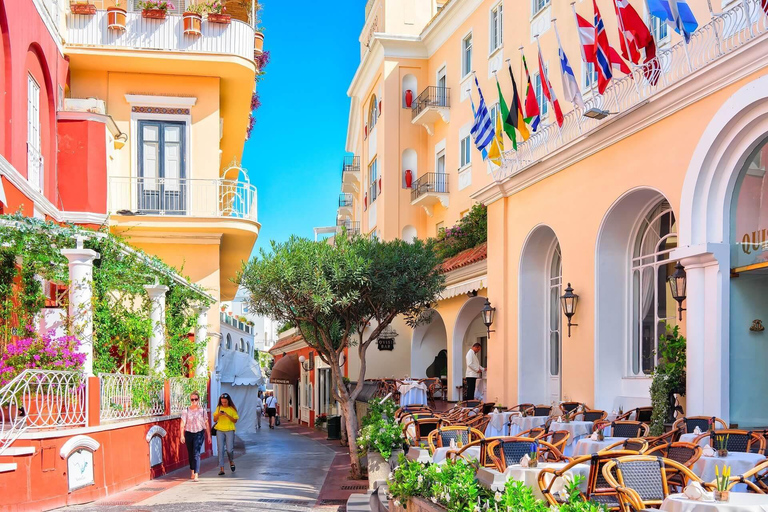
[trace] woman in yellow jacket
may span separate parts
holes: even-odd
[[[224,463],[225,451],[229,461],[231,471],[234,472],[236,468],[233,461],[235,432],[235,424],[239,418],[236,407],[231,398],[227,393],[223,393],[220,397],[215,411],[213,417],[217,434],[218,454],[220,469],[219,475],[224,475]]]

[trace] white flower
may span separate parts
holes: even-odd
[[[396,506],[400,507],[398,506],[400,506],[400,501],[398,500],[394,500],[395,507]]]
[[[497,491],[494,496],[494,498],[497,503],[502,501],[502,494],[498,491]]]
[[[441,467],[439,466],[437,466],[435,470],[437,474],[438,473],[439,473],[443,472],[441,471]]]
[[[450,502],[450,494],[446,492],[445,495],[445,500],[446,502]]]
[[[437,504],[438,500],[437,502],[437,498],[433,497],[430,498],[430,499],[433,503]]]
[[[480,505],[475,505],[474,510],[473,508],[473,512],[481,512],[481,510],[479,506]]]
[[[418,483],[421,484],[423,483],[423,476],[421,475],[419,475],[417,479]]]
[[[394,473],[392,472],[390,472],[388,476],[388,479],[391,480],[394,478]]]

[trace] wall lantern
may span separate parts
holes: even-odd
[[[299,356],[299,361],[303,369],[308,372],[309,371],[313,369],[313,365],[314,353],[310,352],[310,356],[309,359],[304,357],[303,355]]]
[[[687,277],[684,268],[678,260],[675,266],[675,272],[667,278],[670,288],[672,297],[678,302],[679,320],[682,321],[682,312],[687,310],[682,307],[682,304],[686,297]]]
[[[388,325],[382,330],[377,339],[377,346],[380,351],[390,351],[394,350],[395,339],[398,335],[395,329]]]
[[[490,301],[486,297],[486,300],[483,308],[481,311],[483,322],[487,329],[487,338],[490,339],[490,333],[495,331],[490,329],[490,328],[494,321],[496,309],[497,308],[491,307]]]
[[[573,289],[570,283],[568,283],[565,293],[560,297],[563,314],[568,318],[568,337],[571,337],[571,326],[575,326],[579,325],[571,322],[571,320],[575,313],[579,296],[573,293]]]

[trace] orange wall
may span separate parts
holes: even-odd
[[[107,177],[106,128],[103,122],[88,120],[58,120],[59,177],[60,207],[67,211],[76,211],[100,213],[107,213]]]

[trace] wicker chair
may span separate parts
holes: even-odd
[[[483,438],[472,442],[465,445],[459,449],[453,450],[449,450],[446,455],[446,459],[452,459],[461,458],[468,461],[475,458],[472,456],[468,455],[468,450],[472,447],[480,447],[480,458],[478,461],[481,467],[496,468],[496,464],[490,455],[489,448],[490,444],[500,438]]]
[[[536,405],[525,411],[528,416],[542,417],[546,417],[551,416],[553,407],[548,405]]]
[[[647,437],[645,438],[649,443],[650,447],[664,446],[678,441],[680,437],[681,433],[679,429],[673,429],[660,436],[652,437],[645,436]]]
[[[620,511],[625,512],[632,512],[660,506],[669,493],[669,487],[667,483],[667,469],[673,469],[680,474],[684,482],[695,481],[707,488],[713,488],[712,484],[705,483],[684,465],[669,459],[644,455],[634,455],[611,460],[602,467],[602,475],[608,485],[618,493]]]
[[[416,419],[413,419],[403,424],[403,431],[410,445],[415,446],[420,446],[422,442],[427,441],[429,434],[433,431],[441,427],[443,421],[439,418],[420,418]]]
[[[542,427],[535,427],[525,431],[521,432],[512,437],[532,438],[536,439],[541,436],[546,434],[546,429]]]
[[[581,493],[581,497],[585,500],[590,500],[602,505],[608,510],[618,510],[620,506],[617,491],[608,485],[602,474],[602,467],[609,461],[617,457],[635,455],[632,451],[617,451],[615,452],[605,452],[573,458],[563,467],[559,469],[549,468],[542,469],[538,476],[538,486],[545,499],[552,506],[559,507],[568,501],[567,496],[554,494],[551,489],[575,466],[581,464],[590,464],[589,475],[587,479],[587,490]]]
[[[638,421],[615,421],[613,422],[596,422],[594,430],[598,430],[607,426],[611,426],[611,436],[616,437],[637,438],[646,436],[649,429],[647,425]]]
[[[429,447],[434,454],[435,448],[450,446],[452,440],[456,443],[457,448],[461,448],[465,445],[485,438],[482,432],[469,426],[464,427],[460,426],[442,426],[429,433],[428,438]]]
[[[646,439],[638,438],[628,438],[614,443],[602,449],[601,451],[608,451],[623,450],[636,452],[638,454],[643,454],[648,450],[649,444]]]
[[[547,442],[557,449],[562,454],[569,439],[571,434],[569,431],[562,430],[560,431],[554,431],[540,434],[539,436],[535,436],[535,439]],[[547,451],[543,453],[542,461],[551,462],[557,462],[564,457],[559,457],[557,461],[552,458],[557,454]]]
[[[568,401],[559,403],[559,407],[563,415],[569,416],[573,415],[577,412],[580,407],[586,409],[586,405],[580,402]]]
[[[590,421],[595,422],[604,420],[607,416],[607,411],[592,409],[588,409],[574,415],[573,419],[580,421]]]
[[[524,413],[529,409],[534,407],[534,404],[528,403],[521,403],[509,409],[509,412],[515,412]]]
[[[463,400],[465,401],[461,401],[456,404],[458,407],[467,408],[476,408],[481,406],[482,405],[482,401],[478,400]]]
[[[402,421],[404,417],[415,414],[426,415],[434,415],[432,409],[422,405],[412,405],[408,406],[403,406],[398,409],[395,413],[395,419]]]
[[[713,425],[716,428],[727,429],[728,425],[721,419],[716,417],[696,416],[691,417],[684,417],[675,421],[673,425],[673,429],[679,429],[683,433],[693,433],[697,426],[701,432],[706,432],[712,430]]]
[[[644,453],[645,455],[660,456],[677,462],[691,469],[694,463],[701,457],[702,449],[700,446],[691,443],[681,442],[672,443],[653,447]],[[682,490],[684,486],[684,481],[681,474],[672,468],[668,468],[667,473],[667,481],[669,486]]]
[[[637,421],[645,423],[650,423],[653,410],[653,407],[639,407],[628,411],[621,415],[616,418],[616,421],[622,421],[629,420],[634,413],[634,421]]]
[[[750,470],[741,475],[731,477],[728,489],[730,490],[736,485],[740,483],[746,484],[749,492],[760,494],[768,494],[768,461],[763,461]]]
[[[537,459],[546,457],[550,460],[563,460],[564,457],[560,451],[551,444],[547,442],[532,438],[512,437],[506,437],[502,438],[495,438],[488,446],[489,456],[494,460],[497,471],[504,472],[509,465],[519,464],[523,457],[532,453],[532,448],[536,446]]]
[[[693,443],[698,445],[700,441],[708,437],[710,438],[709,444],[715,449],[719,449],[722,445],[730,452],[739,452],[746,453],[750,452],[761,453],[765,450],[766,442],[766,438],[754,432],[744,430],[728,429],[722,429],[700,434]]]
[[[490,415],[480,415],[470,418],[466,421],[466,425],[471,427],[484,433],[491,419]]]

